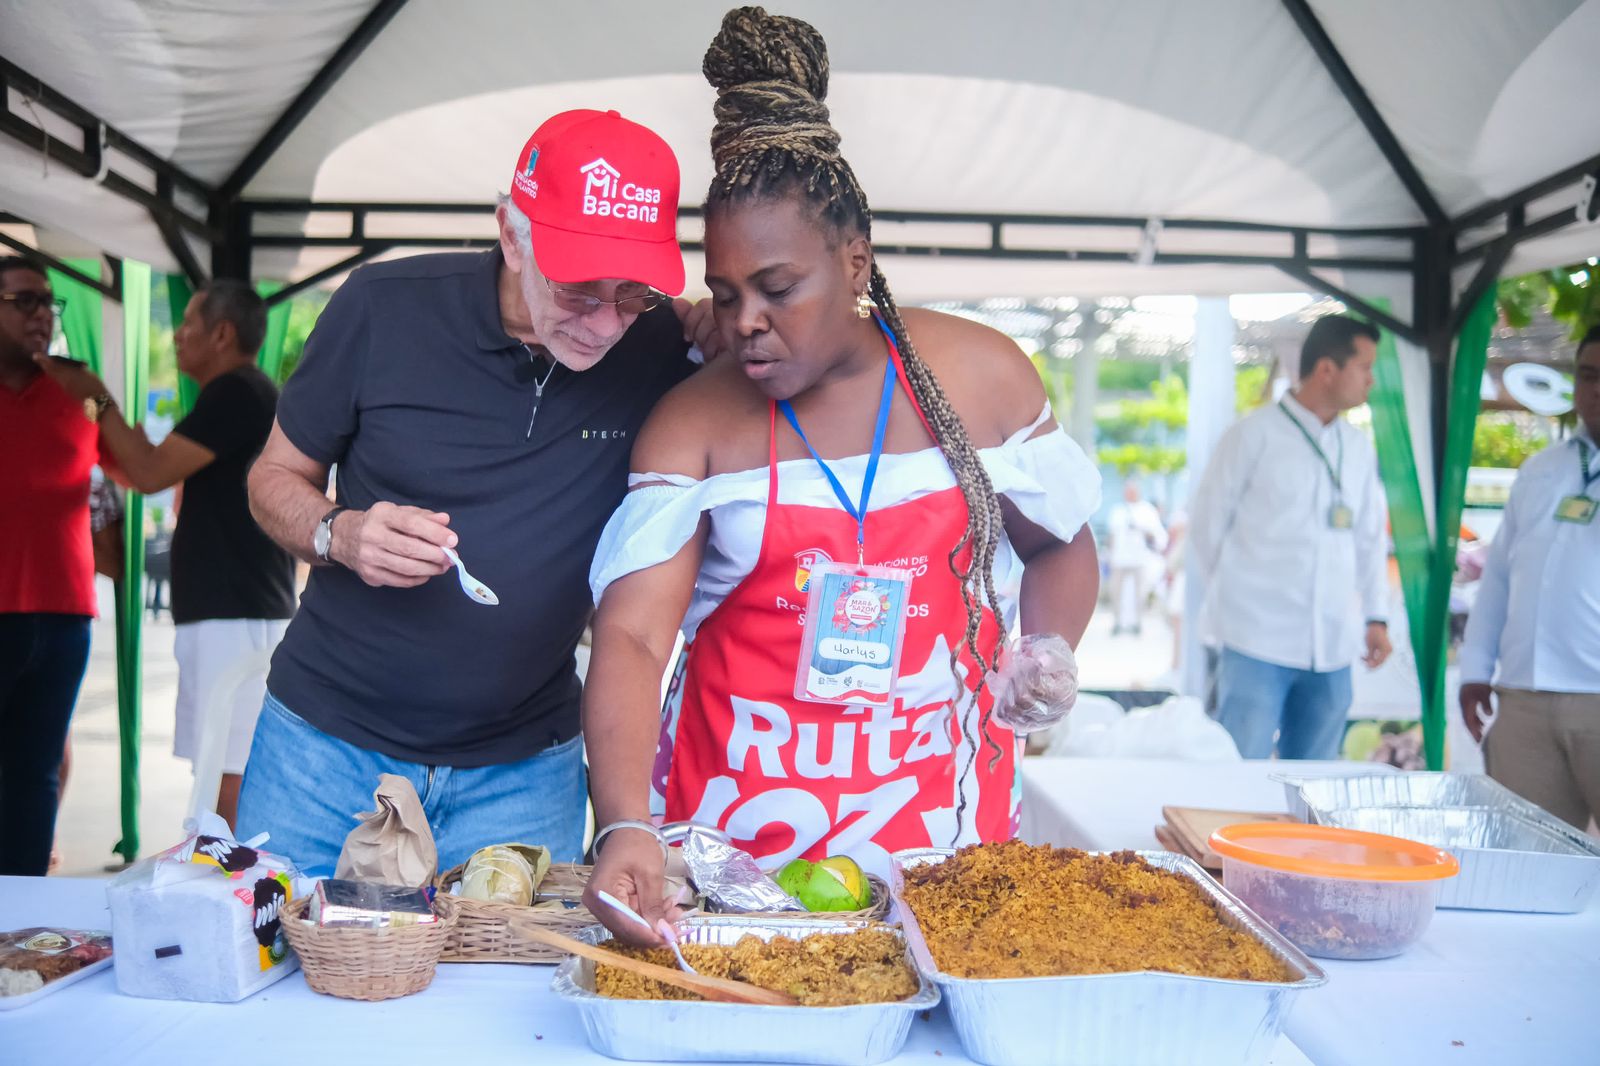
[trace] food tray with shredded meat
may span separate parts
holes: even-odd
[[[686,918],[679,928],[686,955],[697,969],[714,976],[735,976],[798,995],[805,1005],[794,1007],[708,1002],[608,967],[597,983],[597,965],[572,956],[558,966],[552,989],[578,1009],[592,1048],[613,1058],[654,1061],[717,1061],[843,1064],[883,1062],[899,1053],[915,1014],[939,1003],[940,991],[910,958],[902,931],[873,921],[709,915]],[[611,936],[602,926],[591,926],[575,935],[586,943],[605,944]],[[669,951],[632,953],[669,965],[676,965]],[[851,970],[830,986],[826,969]],[[812,937],[850,937],[835,947]],[[663,998],[614,998],[618,994],[661,994]],[[877,997],[878,1002],[844,1002]]]
[[[945,995],[966,1054],[980,1062],[1003,1066],[1042,1066],[1053,1063],[1263,1063],[1299,992],[1324,984],[1326,976],[1316,964],[1231,897],[1190,858],[1164,852],[1089,853],[1009,842],[961,849],[915,849],[894,854],[890,885],[914,960]]]

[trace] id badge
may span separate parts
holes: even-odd
[[[836,705],[891,706],[897,680],[912,571],[895,568],[822,562],[811,568],[805,630],[798,661],[794,695],[799,700]]]
[[[1329,516],[1329,527],[1336,530],[1350,530],[1353,526],[1353,512],[1350,507],[1341,503],[1336,503],[1330,507]]]
[[[1557,506],[1554,517],[1559,521],[1586,525],[1591,523],[1600,507],[1600,501],[1583,495],[1571,495],[1563,498]]]

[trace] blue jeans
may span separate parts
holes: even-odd
[[[0,613],[0,875],[44,876],[47,871],[59,798],[59,774],[72,714],[87,665],[92,621],[88,616],[40,613]]]
[[[257,723],[238,804],[238,838],[244,840],[264,830],[272,835],[266,848],[291,859],[309,876],[332,875],[355,814],[373,809],[373,792],[382,773],[404,776],[414,785],[436,842],[440,873],[466,861],[474,850],[495,843],[518,842],[549,847],[555,862],[579,860],[586,826],[587,783],[581,738],[574,738],[517,763],[465,768],[411,763],[363,749],[315,729],[267,692]]]
[[[1221,650],[1217,674],[1218,721],[1228,730],[1245,759],[1271,758],[1276,736],[1278,757],[1285,759],[1337,759],[1352,695],[1350,667],[1321,672],[1271,664],[1225,647]]]

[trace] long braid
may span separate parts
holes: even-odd
[[[720,205],[743,199],[776,199],[799,193],[837,233],[871,236],[871,212],[866,195],[839,150],[840,139],[824,104],[830,72],[825,42],[813,27],[799,19],[769,15],[760,7],[729,10],[703,61],[703,73],[718,93],[711,143],[716,172],[705,202],[707,217]],[[959,658],[963,647],[971,654],[980,675],[968,706],[980,705],[988,672],[996,667],[995,655],[985,655],[978,642],[985,604],[998,620],[1003,618],[993,577],[993,562],[1003,527],[1001,507],[979,453],[933,372],[918,355],[883,273],[874,263],[868,293],[894,336],[912,393],[921,408],[962,493],[968,513],[967,529],[949,554],[948,565],[958,579],[967,617],[964,641],[951,648],[950,666],[958,692],[953,708],[970,756],[957,781],[964,781],[979,747],[969,732],[960,694],[967,688]],[[991,751],[991,769],[1003,754],[988,732],[990,711],[983,710],[979,730]],[[957,809],[958,828],[967,803],[963,786]]]

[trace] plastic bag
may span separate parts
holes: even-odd
[[[518,906],[530,906],[535,899],[538,886],[552,865],[548,848],[517,844],[503,844],[481,848],[469,858],[461,878],[459,895],[465,898],[502,902]]]
[[[296,969],[299,961],[289,949],[281,927],[281,910],[310,887],[290,859],[259,849],[266,835],[242,844],[234,839],[224,820],[209,812],[185,824],[190,835],[184,842],[130,866],[109,883],[106,890],[116,951],[113,957],[119,991],[133,996],[227,1003],[243,999]]]
[[[1013,641],[1002,653],[998,671],[991,677],[990,686],[995,695],[994,718],[1020,735],[1043,730],[1063,720],[1076,702],[1078,687],[1077,663],[1070,645],[1058,634],[1031,634]]]
[[[1164,758],[1194,761],[1240,761],[1237,747],[1225,728],[1205,714],[1201,701],[1192,697],[1174,697],[1157,706],[1103,717],[1091,715],[1081,720],[1075,714],[1052,739],[1045,753],[1049,756],[1080,757]]]

